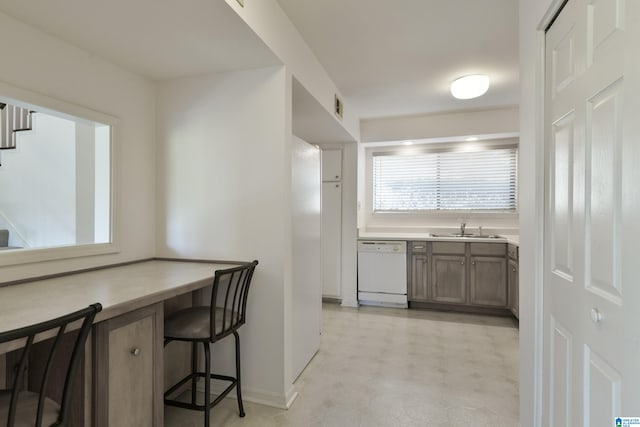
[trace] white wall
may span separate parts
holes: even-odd
[[[559,5],[559,0],[519,0],[519,33],[521,98],[520,109],[520,161],[519,168],[520,190],[520,250],[519,254],[520,334],[520,416],[522,427],[541,426],[541,379],[542,375],[540,354],[542,343],[541,337],[542,285],[542,233],[543,211],[543,125],[542,108],[543,70],[543,32],[538,29],[551,4]]]
[[[236,260],[259,260],[249,298],[247,321],[240,334],[242,342],[243,390],[248,400],[263,401],[276,406],[285,406],[291,391],[286,379],[291,377],[291,278],[292,238],[291,176],[291,76],[281,67],[209,75],[163,82],[158,85],[158,155],[157,252],[159,256]],[[214,369],[230,370],[231,342],[214,347]]]
[[[154,232],[154,109],[155,95],[154,86],[147,80],[102,59],[24,24],[0,12],[0,55],[2,62],[0,69],[0,80],[11,85],[119,118],[119,124],[115,141],[118,151],[115,172],[118,183],[116,211],[121,250],[117,254],[2,267],[0,273],[3,281],[7,281],[46,274],[149,257],[153,255]]]
[[[494,109],[462,111],[406,116],[362,120],[361,125],[361,142],[394,141],[420,139],[472,136],[490,134],[513,134],[519,131],[519,107],[507,107]]]

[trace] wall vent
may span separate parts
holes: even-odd
[[[334,106],[334,112],[341,120],[343,117],[343,103],[341,99],[339,98],[337,94],[336,94],[334,98],[335,99]]]

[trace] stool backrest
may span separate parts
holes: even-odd
[[[254,271],[259,261],[255,260],[253,262],[245,264],[241,266],[222,270],[217,270],[215,274],[211,298],[211,314],[210,319],[211,341],[213,342],[226,336],[236,330],[245,323],[247,299],[249,289]],[[221,310],[221,315],[216,316],[216,309]]]
[[[57,425],[63,424],[67,421],[70,405],[70,400],[73,382],[80,363],[85,343],[95,317],[98,312],[102,310],[102,306],[98,303],[77,311],[48,321],[9,331],[0,333],[0,343],[23,339],[27,339],[21,351],[18,368],[13,379],[8,413],[6,423],[6,427],[13,427],[15,423],[16,411],[29,355],[37,335],[51,330],[56,334],[47,358],[40,384],[35,427],[41,427],[46,395],[46,390],[51,370],[62,336],[70,323],[83,319],[82,324],[75,340],[70,358],[67,367]]]

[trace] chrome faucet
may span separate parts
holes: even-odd
[[[460,235],[463,236],[464,236],[465,233],[466,223],[461,223],[460,226]]]

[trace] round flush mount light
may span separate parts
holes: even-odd
[[[489,87],[489,77],[485,75],[477,74],[475,75],[470,75],[459,78],[455,80],[451,83],[451,94],[458,99],[470,99],[478,97],[486,93]]]

